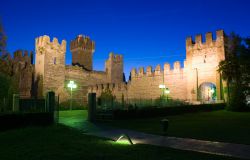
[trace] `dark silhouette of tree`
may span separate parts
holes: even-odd
[[[5,34],[3,26],[1,20],[0,21],[0,49],[1,57],[4,56],[5,56],[6,52],[6,47],[7,43],[6,45],[7,38]]]
[[[237,111],[242,110],[245,108],[245,104],[247,87],[250,83],[246,78],[247,76],[249,79],[249,72],[246,67],[249,67],[249,45],[246,44],[250,42],[248,42],[244,39],[234,33],[231,33],[230,35],[226,37],[225,42],[225,60],[224,60],[219,63],[219,67],[218,71],[222,73],[222,78],[227,82],[228,104],[228,109]]]
[[[0,19],[0,72],[1,72],[6,75],[11,76],[12,73],[11,68],[12,68],[11,66],[11,62],[9,60],[9,55],[6,50],[7,42],[7,37],[4,31],[3,25]]]

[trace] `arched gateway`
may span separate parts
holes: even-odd
[[[210,82],[206,82],[202,83],[199,87],[199,91],[198,89],[199,93],[198,91],[199,100],[205,102],[203,101],[207,102],[211,102],[216,100],[217,99],[216,96],[216,88],[215,84],[214,84]]]

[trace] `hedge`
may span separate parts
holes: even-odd
[[[163,116],[174,115],[186,113],[190,113],[202,111],[209,111],[220,110],[225,109],[225,104],[203,104],[201,105],[187,105],[175,107],[147,107],[139,109],[135,108],[126,110],[119,110],[121,109],[115,110],[113,112],[113,118],[116,119],[122,119],[141,118],[147,118]]]

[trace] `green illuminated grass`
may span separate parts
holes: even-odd
[[[170,121],[168,132],[167,132],[169,136],[184,137],[207,140],[220,141],[230,142],[237,143],[250,144],[250,112],[246,113],[235,112],[231,112],[223,110],[220,111],[194,113],[192,113],[179,115],[156,118],[144,119],[122,120],[118,120],[110,122],[102,123],[107,125],[119,128],[123,128],[140,131],[148,133],[157,134],[163,134],[162,132],[161,119],[166,118]]]
[[[118,143],[113,141],[85,135],[77,130],[58,125],[59,126],[41,127],[30,127],[22,129],[0,132],[0,160],[26,160],[30,159],[39,160],[90,160],[99,160],[97,159],[106,160],[137,160],[135,159],[152,160],[159,159],[174,160],[183,159],[188,160],[209,159],[218,160],[229,159],[231,158],[206,154],[187,151],[183,151],[166,148],[147,145],[126,145],[122,143]]]

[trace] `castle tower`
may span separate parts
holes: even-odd
[[[30,98],[31,96],[32,84],[33,66],[33,54],[34,53],[26,51],[20,50],[18,50],[14,52],[14,57],[12,62],[13,66],[13,73],[19,82],[19,94],[21,98]]]
[[[123,59],[122,55],[115,55],[111,52],[109,55],[109,59],[107,61],[106,59],[105,65],[105,69],[107,73],[108,79],[109,82],[112,83],[118,83],[123,82]]]
[[[72,54],[72,65],[78,65],[86,69],[87,70],[91,71],[93,68],[93,61],[92,59],[95,48],[95,44],[94,41],[90,40],[90,38],[86,36],[80,35],[79,35],[74,39],[76,40],[72,40],[70,44],[70,50]]]
[[[64,86],[65,76],[65,58],[66,46],[66,42],[67,41],[63,40],[60,45],[57,38],[53,38],[53,39],[52,43],[49,36],[44,35],[37,38],[36,39],[35,45],[36,50],[35,69],[35,76],[36,81],[41,81],[36,83],[42,83],[40,87],[40,84],[39,86],[43,95],[48,91],[53,91],[57,92],[58,88]]]
[[[205,40],[204,43],[202,39],[202,35],[196,35],[194,43],[191,36],[186,39],[186,61],[187,79],[187,94],[188,100],[197,101],[197,100],[201,101],[205,101],[210,100],[214,97],[214,100],[222,100],[224,95],[222,91],[223,89],[221,76],[218,72],[218,66],[220,61],[225,59],[224,35],[224,30],[220,30],[216,32],[216,39],[213,39],[212,33],[206,33]],[[208,89],[205,91],[206,87]],[[216,88],[213,90],[212,88]]]

